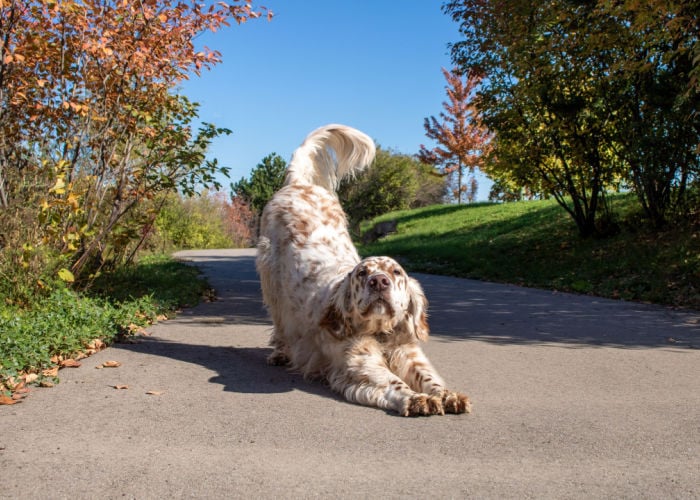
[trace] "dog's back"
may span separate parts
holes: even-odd
[[[347,220],[335,192],[341,179],[365,168],[374,159],[375,149],[373,141],[360,131],[341,125],[329,125],[313,131],[295,152],[288,168],[284,185],[273,197],[263,211],[256,264],[261,280],[263,299],[274,321],[273,346],[276,338],[286,338],[289,344],[300,345],[299,337],[305,334],[296,325],[319,324],[321,313],[317,304],[326,302],[332,286],[360,261],[347,228]]]

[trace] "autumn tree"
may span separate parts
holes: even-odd
[[[206,161],[205,150],[213,138],[229,131],[204,123],[196,131],[197,106],[173,91],[181,81],[221,61],[218,51],[195,48],[194,39],[202,33],[260,16],[248,0],[203,4],[170,0],[104,0],[47,2],[40,0],[11,0],[0,3],[0,230],[8,244],[60,252],[67,258],[75,275],[98,268],[104,261],[126,253],[120,248],[134,240],[122,236],[131,233],[138,240],[139,227],[122,227],[126,224],[142,224],[156,216],[126,217],[144,202],[178,189],[191,194],[199,185],[216,185],[216,174],[225,171],[214,161]]]
[[[256,214],[245,201],[240,197],[233,197],[224,205],[224,227],[227,233],[233,242],[234,247],[241,248],[249,247],[254,243],[254,239],[256,220]]]
[[[467,172],[473,174],[476,169],[482,165],[484,156],[489,150],[490,135],[482,123],[479,114],[474,104],[474,95],[482,79],[473,72],[467,73],[465,78],[457,69],[450,72],[443,68],[442,71],[447,83],[446,91],[448,99],[443,104],[444,111],[439,114],[440,120],[432,116],[424,120],[426,136],[437,143],[436,147],[429,149],[422,145],[418,156],[423,162],[442,167],[444,175],[456,177],[456,185],[452,192],[457,202],[461,204],[464,194],[468,200],[476,197],[475,177],[468,184],[464,179]]]

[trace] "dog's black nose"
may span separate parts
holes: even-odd
[[[374,291],[380,292],[386,290],[390,285],[390,281],[387,275],[381,274],[376,274],[371,277],[368,282],[369,287]]]

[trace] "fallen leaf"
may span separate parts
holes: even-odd
[[[39,375],[35,373],[29,373],[31,374],[26,374],[24,377],[25,383],[30,384],[36,381],[39,377]]]
[[[122,390],[127,389],[130,387],[127,385],[114,385],[113,388],[118,390]]]
[[[0,395],[0,405],[12,405],[17,403],[21,401],[17,400],[11,398],[4,395]]]
[[[48,380],[42,380],[39,385],[42,387],[49,388],[54,387],[54,383]]]
[[[161,395],[166,391],[147,391],[146,394],[149,395],[154,395],[158,396]]]
[[[60,362],[60,367],[63,368],[69,367],[73,368],[80,367],[81,363],[73,359],[69,358]]]
[[[145,333],[145,329],[139,325],[132,323],[127,326],[127,329],[133,334],[143,334]]]
[[[58,374],[59,367],[58,366],[54,366],[54,367],[47,369],[42,370],[42,374],[47,377],[56,377]]]
[[[92,350],[100,350],[106,347],[105,343],[100,339],[95,339],[88,343],[87,347]]]
[[[102,366],[108,368],[115,368],[121,366],[121,363],[117,361],[110,360],[103,363]]]

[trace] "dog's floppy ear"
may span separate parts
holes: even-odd
[[[427,314],[428,302],[418,281],[409,277],[407,290],[409,297],[409,302],[405,316],[401,323],[402,327],[419,340],[426,341],[429,335],[429,328],[427,320]]]
[[[321,318],[320,326],[339,339],[345,338],[351,334],[352,330],[352,326],[350,318],[351,299],[350,282],[350,273],[345,278],[335,285],[329,298],[329,301]]]

